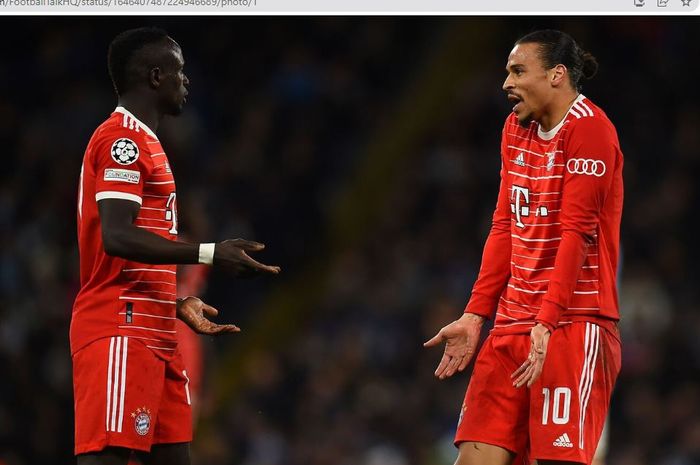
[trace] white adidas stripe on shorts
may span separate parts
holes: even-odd
[[[586,322],[586,328],[584,346],[584,362],[578,391],[579,397],[579,448],[584,449],[584,432],[586,412],[589,399],[591,394],[600,340],[600,327],[594,323]]]
[[[111,337],[110,340],[107,378],[106,417],[106,431],[111,432],[122,432],[123,419],[124,415],[124,403],[127,369],[128,337]]]

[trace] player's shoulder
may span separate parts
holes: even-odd
[[[140,153],[149,152],[152,144],[159,142],[156,136],[150,129],[127,110],[122,107],[117,107],[111,114],[95,131],[88,146],[89,156],[98,157],[108,152],[119,164],[129,164],[137,159]]]
[[[141,142],[146,143],[150,141],[157,141],[157,136],[145,124],[140,121],[131,113],[122,107],[117,107],[105,121],[96,129],[95,134],[98,138],[107,139],[112,138],[115,136],[127,138],[137,143]]]
[[[615,130],[614,126],[604,111],[597,105],[584,95],[580,95],[573,104],[569,112],[569,130],[572,132],[583,132],[587,133],[592,132],[610,134],[614,134]],[[575,127],[578,131],[572,131]]]

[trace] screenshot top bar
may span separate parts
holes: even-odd
[[[229,14],[463,14],[572,14],[681,15],[685,14],[696,15],[699,0],[508,0],[0,0],[0,14],[204,14],[220,13]]]

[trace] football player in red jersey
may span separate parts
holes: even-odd
[[[177,298],[176,264],[198,264],[219,266],[239,276],[280,273],[279,267],[261,264],[247,254],[263,249],[263,244],[240,239],[198,244],[177,241],[177,209],[175,183],[167,156],[155,133],[163,116],[180,114],[186,99],[189,82],[183,71],[184,61],[180,46],[161,29],[142,28],[122,32],[111,42],[108,54],[109,71],[118,97],[118,107],[94,133],[84,154],[78,197],[78,239],[80,255],[81,288],[74,304],[70,333],[75,399],[75,451],[79,465],[125,465],[132,451],[138,451],[146,465],[186,465],[190,463],[189,446],[192,436],[190,381],[177,345],[175,322],[179,318],[198,333],[211,335],[240,331],[235,325],[217,325],[208,319],[219,312],[195,297]]]
[[[459,450],[457,465],[504,465],[537,460],[539,464],[591,463],[602,430],[614,384],[620,369],[620,342],[617,324],[619,317],[616,281],[623,192],[622,174],[623,158],[614,126],[600,108],[581,94],[581,80],[596,74],[597,62],[568,35],[559,31],[545,30],[531,33],[517,41],[507,60],[507,78],[502,86],[514,107],[503,128],[501,147],[501,184],[492,226],[484,248],[481,269],[463,316],[440,330],[425,346],[447,343],[435,375],[443,379],[465,369],[475,353],[483,321],[494,317],[494,327],[479,353],[463,404],[455,440]]]

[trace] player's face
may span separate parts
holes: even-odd
[[[162,78],[161,91],[161,103],[164,114],[177,115],[181,113],[188,94],[187,88],[189,81],[187,77],[184,73],[184,59],[180,47],[173,41],[168,52],[168,65],[164,67],[164,73]]]
[[[551,87],[547,72],[539,56],[539,45],[535,43],[517,44],[510,53],[506,67],[508,75],[503,85],[509,101],[514,104],[512,111],[515,113],[521,125],[526,125],[532,120],[538,120],[551,95]]]

